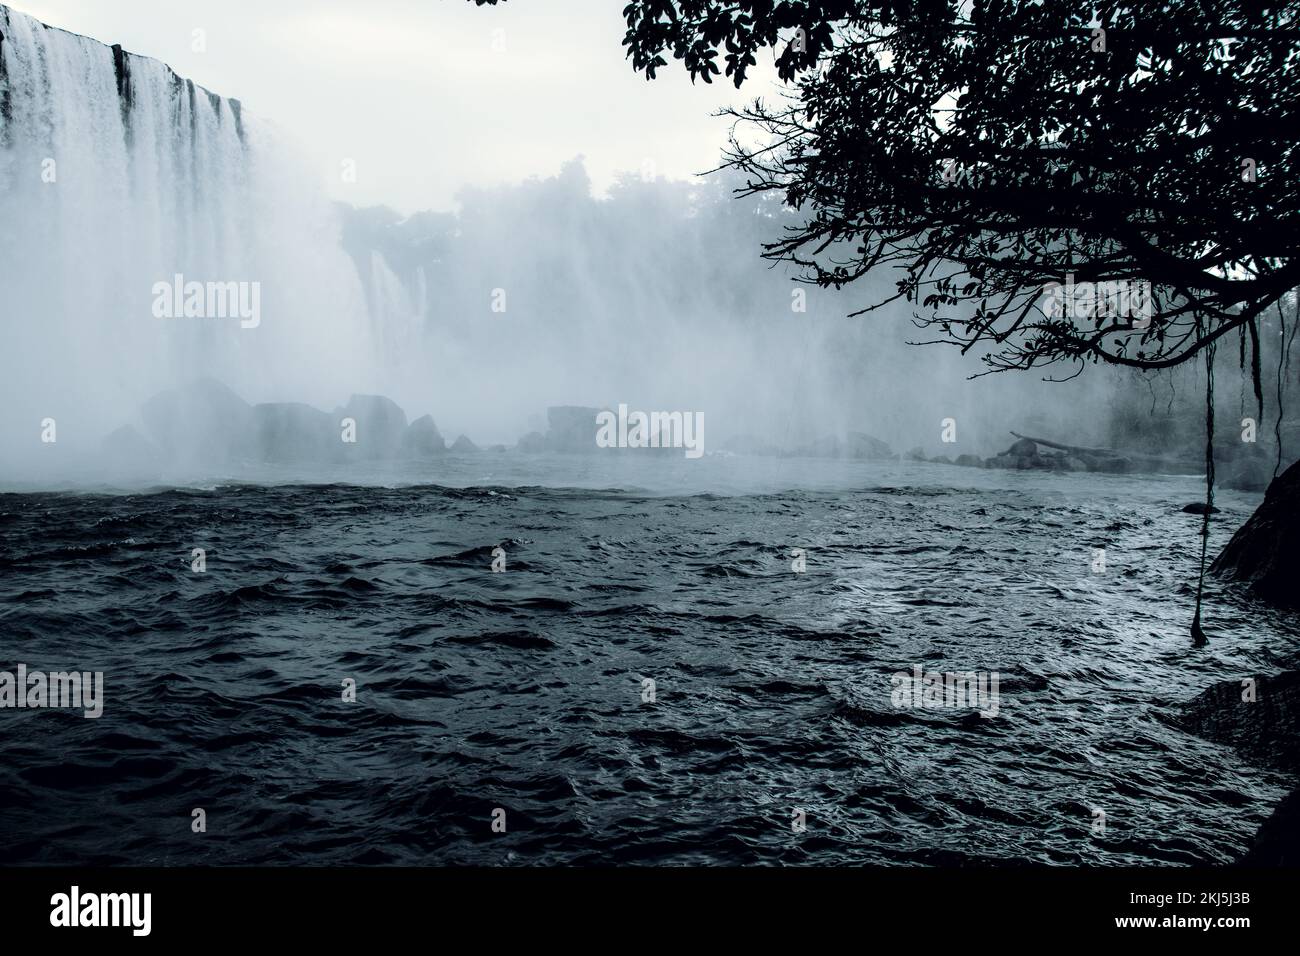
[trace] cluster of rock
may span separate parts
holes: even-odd
[[[532,454],[549,452],[571,454],[593,453],[606,450],[599,447],[596,442],[597,430],[597,417],[604,409],[581,406],[554,406],[547,409],[547,421],[548,427],[546,432],[530,432],[519,439],[517,446],[519,451]]]
[[[449,449],[432,417],[427,414],[408,423],[406,413],[391,399],[377,395],[353,395],[347,403],[330,413],[302,403],[248,403],[226,385],[208,378],[186,387],[167,390],[152,397],[142,406],[141,415],[147,436],[129,424],[112,433],[104,442],[110,459],[137,462],[182,461],[192,463],[225,463],[242,461],[291,464],[435,458],[446,453],[478,450],[463,434]]]
[[[944,455],[929,457],[919,448],[912,449],[905,457],[910,460],[941,464],[1009,470],[1030,470],[1060,472],[1195,474],[1204,474],[1204,460],[1198,457],[1173,458],[1136,452],[1122,452],[1109,449],[1076,447],[1017,435],[1017,440],[1007,449],[988,459],[965,453],[953,459]],[[1215,448],[1217,487],[1244,491],[1264,491],[1272,476],[1273,459],[1265,446],[1241,442],[1224,444]]]

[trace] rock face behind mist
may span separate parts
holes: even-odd
[[[250,453],[254,428],[253,408],[224,384],[212,379],[203,379],[186,387],[166,390],[150,398],[143,406],[141,412],[147,430],[154,443],[178,460],[189,462],[225,462],[244,457]]]
[[[343,445],[340,435],[340,430],[332,416],[311,406],[299,403],[266,403],[253,406],[254,450],[258,460],[277,463],[298,463],[335,462],[343,458]]]
[[[106,464],[114,468],[119,464],[151,468],[166,463],[227,465],[242,461],[301,465],[430,458],[447,452],[446,444],[432,417],[426,414],[408,425],[405,411],[392,400],[380,395],[352,395],[347,404],[329,413],[302,403],[264,403],[252,407],[222,383],[207,378],[186,387],[167,390],[149,399],[141,409],[151,441],[127,425],[106,438],[103,448]],[[462,435],[456,445],[458,451],[478,451],[469,439]]]
[[[455,441],[450,448],[451,451],[459,454],[480,452],[480,450],[468,437],[462,434]]]
[[[341,432],[343,419],[351,419],[355,424],[355,442],[342,442],[343,452],[348,459],[379,460],[399,457],[403,451],[404,439],[408,428],[406,414],[395,402],[383,396],[353,394],[346,406],[336,410],[335,417]]]
[[[1235,442],[1215,448],[1216,473],[1220,486],[1230,489],[1251,492],[1266,491],[1272,479],[1275,457],[1264,448],[1254,443]]]
[[[104,464],[110,473],[117,474],[127,473],[131,474],[150,471],[161,466],[165,459],[164,453],[133,426],[127,425],[119,428],[105,438],[101,448],[104,458]]]
[[[406,427],[401,439],[401,451],[406,457],[425,458],[443,454],[447,451],[444,439],[430,415],[426,415],[414,421]]]
[[[1239,529],[1211,567],[1211,572],[1223,578],[1246,583],[1260,597],[1282,606],[1300,609],[1300,461],[1290,467],[1269,485],[1264,501],[1243,527]]]
[[[601,409],[579,406],[554,406],[547,409],[548,432],[545,437],[547,450],[564,453],[590,453],[597,450],[596,439],[597,431],[596,416],[600,413]]]

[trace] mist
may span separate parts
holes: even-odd
[[[908,343],[925,337],[906,302],[856,317],[849,314],[888,293],[886,275],[837,291],[801,284],[790,267],[763,261],[760,249],[802,214],[772,196],[737,198],[742,182],[724,171],[696,181],[671,180],[646,169],[628,171],[604,192],[594,189],[581,157],[522,182],[460,189],[455,211],[401,215],[385,207],[359,208],[331,201],[292,142],[252,109],[194,85],[167,67],[6,11],[3,15],[4,125],[0,133],[0,265],[9,342],[0,363],[9,391],[2,435],[7,476],[93,468],[107,435],[126,425],[148,435],[139,408],[154,395],[211,377],[251,403],[290,402],[336,409],[354,394],[388,395],[413,419],[429,413],[445,436],[510,447],[524,434],[545,430],[548,406],[633,407],[701,413],[708,424],[706,451],[761,448],[786,455],[825,437],[864,432],[903,452],[990,455],[1011,442],[1011,429],[1085,444],[1112,440],[1117,405],[1142,400],[1130,373],[1095,367],[1063,384],[1025,375],[985,375],[978,355]],[[188,282],[255,289],[258,317],[187,315],[181,298]],[[1174,390],[1181,413],[1194,408],[1194,392]],[[159,308],[160,291],[175,286],[177,303]]]

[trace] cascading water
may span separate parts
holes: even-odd
[[[206,375],[222,379],[251,400],[339,401],[341,389],[361,390],[376,383],[365,297],[354,266],[339,248],[334,210],[305,180],[282,141],[234,101],[210,93],[159,62],[56,29],[0,5],[0,288],[6,347],[0,354],[0,369],[9,399],[0,430],[7,456],[35,443],[41,419],[57,420],[61,446],[86,441],[132,419],[141,401],[156,391]],[[219,309],[169,318],[158,293],[179,275],[186,281],[258,290],[257,325]]]

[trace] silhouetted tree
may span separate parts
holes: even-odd
[[[855,315],[901,299],[920,307],[916,320],[967,350],[985,351],[990,370],[1100,361],[1149,369],[1179,365],[1234,329],[1258,346],[1258,317],[1300,283],[1300,165],[1294,131],[1300,128],[1300,5],[1201,0],[1144,0],[1095,6],[1071,0],[633,0],[625,6],[625,45],[635,68],[653,79],[670,54],[705,83],[724,73],[740,88],[769,50],[786,90],[775,106],[762,100],[737,111],[726,162],[745,173],[748,192],[778,192],[799,216],[783,238],[764,247],[766,256],[798,263],[806,280],[837,289],[869,274],[898,279]],[[1150,283],[1151,321],[1130,322],[1113,310],[1053,310],[1043,287],[1072,278],[1078,283]]]

